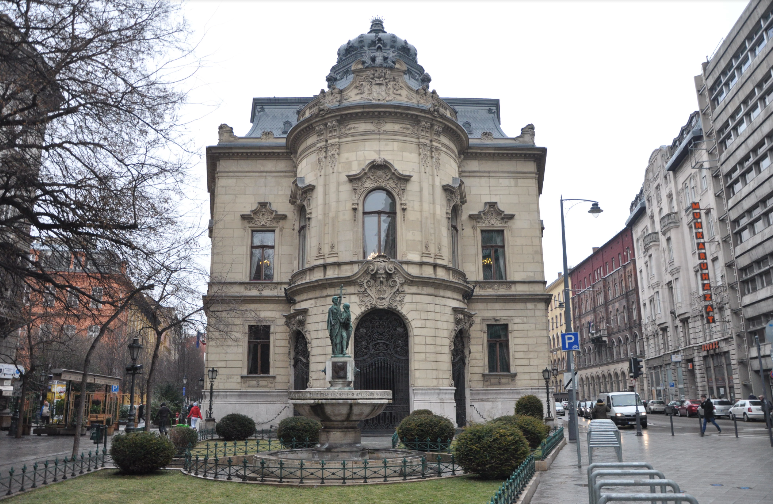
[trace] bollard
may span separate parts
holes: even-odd
[[[735,432],[735,437],[738,438],[738,432],[737,423],[737,419],[735,415],[733,415],[734,428]]]
[[[704,433],[702,427],[701,416],[699,411],[697,414],[697,417],[699,421],[699,428],[700,436],[703,437],[704,437]]]
[[[671,435],[674,436],[673,416],[674,415],[669,415],[670,421]]]

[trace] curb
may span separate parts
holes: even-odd
[[[541,478],[543,472],[548,470],[550,466],[557,456],[563,447],[567,444],[566,439],[563,439],[555,449],[551,453],[546,460],[535,462],[536,471],[533,477],[519,498],[514,504],[529,504],[539,485]]]
[[[561,440],[561,441],[545,460],[537,461],[535,463],[535,467],[537,471],[547,471],[550,467],[560,451],[567,443],[565,438]]]

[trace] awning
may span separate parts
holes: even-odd
[[[84,374],[80,371],[60,369],[52,370],[53,379],[57,380],[81,382]],[[120,385],[122,379],[117,377],[89,373],[87,377],[87,383],[106,385]]]

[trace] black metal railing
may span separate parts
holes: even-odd
[[[99,450],[82,452],[79,457],[66,457],[62,459],[56,458],[52,461],[35,462],[29,468],[26,464],[20,469],[12,468],[7,471],[7,475],[0,474],[0,496],[8,496],[25,491],[72,478],[106,467],[106,464],[112,467],[112,460],[106,448]]]

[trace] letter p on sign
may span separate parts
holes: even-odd
[[[570,332],[568,333],[562,333],[561,335],[562,351],[579,351],[579,334],[576,332]]]

